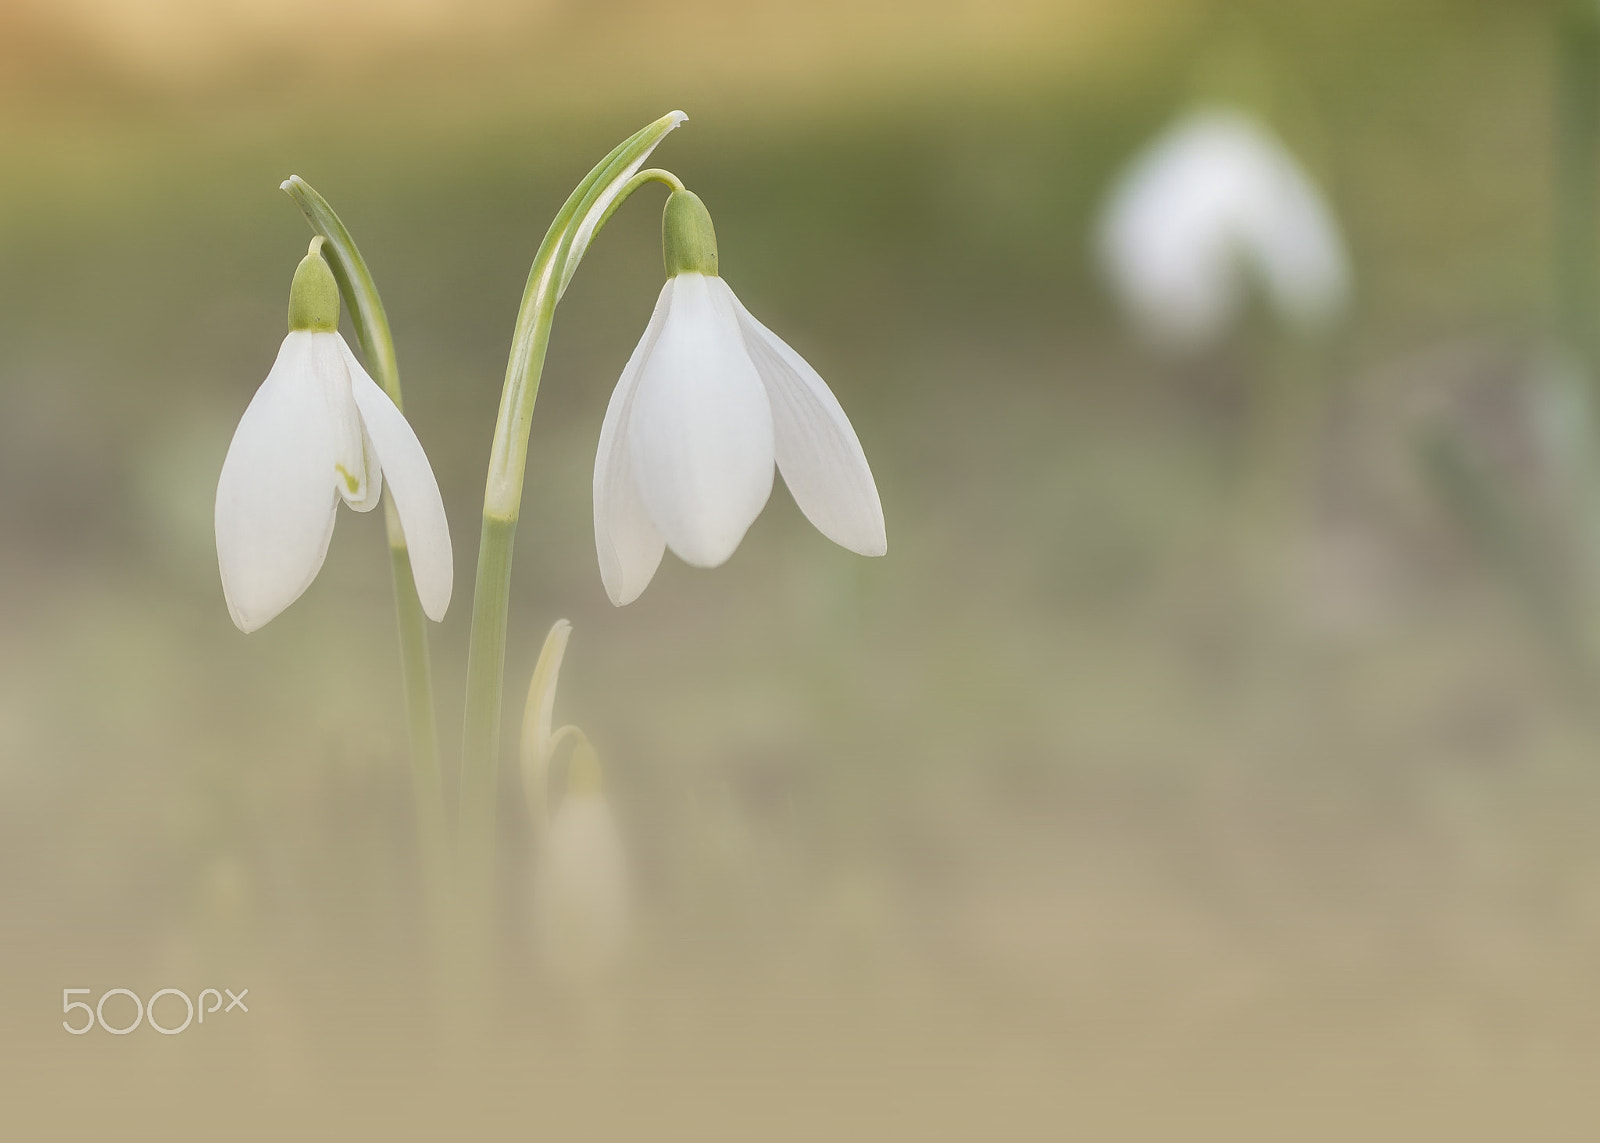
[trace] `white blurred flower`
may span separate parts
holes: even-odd
[[[616,384],[602,427],[593,480],[596,543],[603,583],[614,605],[635,600],[650,581],[667,546],[691,566],[717,567],[730,557],[770,496],[775,462],[801,511],[828,539],[865,556],[886,552],[883,512],[871,471],[852,426],[830,389],[804,359],[750,314],[718,275],[709,218],[695,196],[680,190],[668,201],[668,274],[649,324]],[[674,259],[674,203],[699,213],[689,222],[711,250]]]
[[[535,872],[534,899],[536,933],[542,965],[553,983],[576,990],[592,990],[615,978],[627,952],[631,913],[631,887],[626,853],[620,831],[600,781],[598,765],[582,739],[575,747],[568,788],[551,813]]]
[[[555,694],[572,627],[565,619],[556,621],[548,633],[530,681],[520,742],[524,784],[538,844],[533,889],[535,933],[542,964],[552,983],[575,991],[592,993],[612,979],[626,954],[631,912],[631,891],[627,858],[619,828],[605,794],[600,762],[584,732],[570,724],[552,732]],[[563,790],[552,811],[549,789],[555,756],[564,742],[572,743]]]
[[[273,366],[244,413],[232,439],[218,482],[214,519],[219,567],[229,611],[238,628],[248,633],[270,621],[304,592],[324,563],[340,499],[362,513],[377,506],[385,478],[404,532],[416,586],[424,610],[435,622],[443,618],[452,592],[453,559],[442,497],[421,444],[395,404],[367,374],[337,331],[337,290],[315,243],[302,266],[310,285],[298,271],[291,301],[291,326]]]
[[[1221,107],[1197,110],[1183,117],[1133,162],[1114,188],[1097,236],[1098,252],[1106,275],[1143,334],[1159,347],[1179,351],[1201,348],[1218,340],[1238,316],[1253,278],[1278,316],[1296,326],[1309,329],[1325,325],[1344,307],[1350,285],[1345,245],[1327,203],[1307,174],[1266,128],[1244,113]]]

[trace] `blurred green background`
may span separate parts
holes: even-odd
[[[1600,1036],[1600,755],[1590,670],[1572,664],[1430,481],[1417,443],[1442,427],[1516,466],[1529,446],[1527,392],[1552,344],[1554,4],[1482,0],[1083,0],[611,3],[3,0],[0,15],[0,1039],[9,1120],[41,1134],[76,1121],[220,1133],[233,1097],[279,1133],[306,1116],[332,1138],[561,1124],[630,1138],[643,1122],[745,1138],[969,1138],[1004,1115],[1021,1137],[1300,1139],[1582,1137]],[[433,1057],[392,604],[379,519],[342,512],[326,567],[300,603],[247,639],[227,619],[210,530],[216,477],[236,420],[273,359],[306,226],[277,183],[299,173],[339,209],[372,266],[394,326],[408,415],[432,458],[454,527],[458,590],[433,653],[447,764],[456,757],[480,483],[514,316],[533,250],[568,190],[619,138],[676,106],[691,119],[656,152],[712,209],[728,283],[827,378],[856,426],[883,493],[890,555],[867,562],[828,544],[779,491],[728,566],[700,573],[669,559],[639,602],[613,610],[595,570],[589,481],[604,403],[660,289],[659,201],[642,191],[597,240],[560,309],[535,422],[513,588],[506,738],[545,629],[562,615],[575,625],[556,709],[597,741],[634,862],[638,924],[605,1055],[535,976],[526,919],[531,847],[509,754],[502,801],[499,1033],[494,1062],[462,1076]],[[1330,342],[1289,348],[1262,317],[1199,361],[1155,361],[1134,344],[1094,274],[1088,236],[1115,171],[1192,99],[1223,94],[1262,114],[1325,187],[1352,249],[1357,303]],[[253,1023],[167,1037],[69,1037],[56,1029],[61,987],[199,988],[249,985]],[[1252,401],[1286,378],[1318,387],[1318,410],[1263,508],[1248,461]]]

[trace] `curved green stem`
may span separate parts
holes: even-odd
[[[619,192],[603,210],[595,227],[596,234],[605,225],[616,211],[631,195],[634,191],[651,182],[661,183],[673,191],[684,191],[686,188],[680,179],[670,171],[660,168],[649,168],[638,172],[625,183]]]
[[[530,419],[537,395],[553,311],[594,235],[629,193],[642,184],[633,182],[634,173],[662,138],[686,118],[676,111],[636,133],[610,153],[574,190],[546,232],[531,269],[515,326],[492,446],[485,498],[485,512],[514,521],[519,511]]]
[[[493,441],[487,478],[470,641],[460,793],[458,869],[470,940],[486,941],[487,910],[492,890],[494,821],[511,563],[525,471],[529,431],[555,308],[591,240],[625,198],[646,181],[678,181],[665,172],[636,172],[660,140],[687,117],[676,111],[652,123],[620,144],[579,183],[551,224],[534,259],[516,323]]]
[[[437,921],[441,917],[448,884],[448,837],[429,656],[427,626],[415,586],[405,540],[391,496],[384,499],[385,520],[394,586],[411,751],[412,777],[426,890]],[[313,230],[325,239],[322,252],[329,263],[351,317],[366,365],[398,409],[403,407],[394,344],[384,308],[370,272],[346,227],[323,197],[295,175],[281,185],[305,215]]]

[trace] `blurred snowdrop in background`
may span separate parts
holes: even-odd
[[[1343,309],[1350,286],[1346,247],[1328,203],[1311,178],[1264,125],[1240,110],[1212,105],[1188,112],[1132,162],[1112,190],[1096,239],[1103,271],[1141,334],[1158,348],[1181,353],[1210,347],[1230,331],[1253,292],[1258,292],[1281,321],[1310,331],[1328,326]]]
[[[631,893],[626,851],[615,814],[609,801],[599,760],[586,739],[575,742],[560,794],[553,801],[547,830],[538,851],[534,879],[535,933],[543,969],[552,984],[580,1003],[602,1003],[606,989],[615,985],[625,957],[631,917]]]
[[[548,632],[529,684],[521,737],[522,780],[533,840],[532,894],[534,937],[543,977],[585,1023],[606,1018],[626,955],[631,919],[631,880],[622,835],[607,793],[602,764],[586,732],[569,723],[553,730],[553,716],[561,666],[571,635],[571,623],[559,619]]]

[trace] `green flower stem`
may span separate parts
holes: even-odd
[[[685,118],[676,111],[641,130],[617,147],[580,182],[553,221],[535,257],[516,322],[488,468],[470,640],[460,794],[458,867],[467,941],[476,943],[474,968],[480,969],[487,949],[488,906],[492,895],[495,805],[502,711],[504,660],[513,546],[524,480],[529,430],[556,305],[589,243],[628,195],[648,181],[662,181],[675,188],[682,185],[665,171],[633,172],[667,133]]]
[[[401,529],[392,499],[384,503],[402,658],[402,680],[406,699],[412,754],[412,784],[418,824],[421,859],[429,902],[434,915],[442,924],[449,892],[449,839],[432,686],[426,618],[421,607],[403,535],[398,543],[394,542]]]
[[[1556,197],[1556,284],[1561,334],[1582,362],[1592,384],[1600,384],[1600,346],[1597,342],[1597,309],[1600,305],[1600,246],[1597,240],[1597,213],[1600,209],[1600,5],[1570,0],[1560,18],[1558,34]]]
[[[638,171],[622,188],[601,215],[595,229],[596,234],[634,191],[650,182],[657,182],[668,187],[670,191],[679,192],[686,190],[684,184],[670,171],[658,167]]]
[[[515,521],[520,507],[530,421],[537,395],[554,309],[593,235],[638,185],[665,177],[680,186],[667,172],[640,172],[652,178],[630,177],[603,208],[579,249],[574,244],[582,224],[607,190],[682,120],[676,112],[640,131],[613,151],[575,189],[553,221],[535,258],[517,317],[492,447],[485,499],[485,514]]]
[[[469,931],[477,928],[486,914],[492,890],[495,791],[505,647],[507,635],[510,577],[516,521],[485,513],[480,543],[469,651],[459,820],[458,865],[461,898]]]
[[[1244,455],[1243,526],[1248,536],[1268,540],[1268,546],[1281,550],[1292,527],[1306,510],[1318,449],[1318,432],[1326,417],[1328,400],[1326,356],[1328,348],[1325,339],[1292,329],[1274,329],[1251,373]]]
[[[414,583],[406,542],[391,496],[384,498],[385,522],[391,560],[401,652],[402,678],[408,714],[413,786],[426,891],[435,924],[442,925],[448,889],[448,838],[429,656],[427,624]],[[366,365],[398,409],[403,407],[395,350],[385,311],[370,271],[344,224],[325,200],[297,175],[281,185],[304,213],[313,230],[325,239],[322,251],[331,268],[349,312]]]

